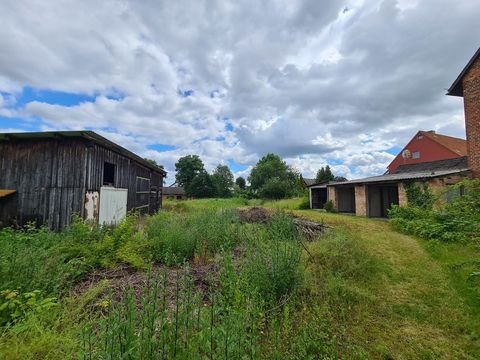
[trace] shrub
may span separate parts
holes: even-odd
[[[54,297],[47,298],[42,297],[42,293],[40,290],[36,290],[29,292],[21,293],[16,290],[10,290],[6,290],[0,291],[0,326],[4,326],[22,320],[31,312],[40,313],[46,311],[57,305],[56,300]]]
[[[303,197],[300,204],[298,205],[298,209],[301,210],[310,209],[310,201],[308,197]]]
[[[432,209],[433,205],[437,199],[430,189],[427,184],[419,185],[412,183],[405,185],[405,189],[407,196],[408,202],[410,206],[428,210]]]
[[[336,212],[336,210],[335,208],[332,200],[328,200],[324,205],[323,207],[327,212],[334,213]]]
[[[393,206],[389,213],[392,226],[397,230],[405,233],[412,234],[428,239],[446,241],[478,241],[480,238],[480,181],[476,180],[465,180],[453,187],[464,189],[464,195],[456,197],[450,202],[436,209],[432,209],[432,197],[430,191],[416,189],[412,190],[412,203],[405,207]]]
[[[285,181],[283,181],[277,178],[271,178],[273,179],[268,179],[260,189],[259,194],[261,198],[270,199],[281,199],[289,197],[292,193],[291,184]]]

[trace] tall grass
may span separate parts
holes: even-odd
[[[229,286],[237,280],[234,272],[225,269],[219,289],[207,293],[195,288],[186,270],[179,270],[177,281],[173,289],[168,286],[167,274],[150,278],[148,285],[140,296],[136,297],[131,289],[127,289],[123,302],[112,305],[108,314],[97,329],[90,328],[83,334],[85,358],[120,359],[170,359],[175,358],[186,359],[219,358],[217,359],[257,358],[259,344],[261,311],[254,296],[239,290],[229,293],[233,289]]]
[[[191,211],[187,213],[179,212],[162,212],[148,219],[146,230],[151,246],[153,259],[158,262],[162,262],[169,265],[180,264],[192,259],[197,255],[197,259],[204,261],[219,251],[230,249],[241,241],[240,225],[237,213],[232,210],[224,210],[206,209]]]
[[[290,217],[279,211],[274,214],[270,224],[240,224],[236,210],[207,207],[183,210],[165,211],[145,219],[130,215],[115,228],[91,227],[79,220],[63,233],[56,233],[43,228],[28,227],[21,231],[6,229],[0,231],[0,290],[10,289],[20,294],[40,289],[42,296],[56,296],[59,305],[49,314],[25,314],[21,323],[14,324],[15,333],[6,332],[0,339],[0,343],[28,347],[37,358],[42,351],[49,356],[53,350],[44,344],[36,344],[36,340],[51,338],[54,345],[63,335],[68,337],[68,349],[79,349],[70,332],[61,326],[86,325],[80,340],[84,358],[122,359],[185,358],[258,358],[261,354],[262,340],[281,323],[272,321],[272,316],[284,307],[290,294],[294,293],[301,283],[301,239]],[[94,312],[79,311],[65,296],[76,282],[98,267],[114,267],[120,263],[127,263],[139,269],[147,269],[154,263],[184,265],[220,261],[218,274],[211,274],[209,289],[198,288],[183,267],[179,268],[174,288],[166,272],[159,276],[150,276],[148,282],[141,293],[127,288],[120,302],[103,298],[101,309],[94,305]],[[95,296],[104,297],[105,288]],[[11,348],[8,353],[15,359],[14,353]],[[62,357],[75,357],[73,352]]]
[[[261,337],[281,324],[270,320],[266,314],[272,315],[284,306],[289,295],[296,290],[301,282],[301,248],[299,235],[291,218],[280,212],[276,213],[268,227],[257,225],[242,225],[249,230],[239,231],[239,224],[225,213],[221,214],[215,222],[208,213],[194,214],[192,223],[176,215],[154,219],[155,231],[162,229],[168,233],[172,232],[171,239],[175,238],[179,230],[177,221],[186,221],[181,228],[185,230],[185,225],[193,225],[191,236],[205,239],[209,251],[215,249],[221,242],[222,236],[228,236],[229,240],[221,249],[223,255],[218,276],[208,282],[212,284],[208,289],[195,288],[187,269],[179,270],[175,277],[176,281],[172,287],[166,273],[157,277],[150,278],[144,292],[137,296],[130,289],[121,303],[113,304],[106,318],[98,328],[85,335],[85,354],[98,354],[104,359],[131,358],[147,359],[178,358],[193,359],[208,358],[235,359],[240,358],[255,359],[260,357]],[[244,259],[234,259],[229,250],[234,242],[230,233],[234,228],[236,237],[245,243],[248,248]],[[205,224],[205,230],[195,229],[195,224]],[[167,238],[164,232],[156,233],[159,239]],[[186,241],[187,236],[182,236],[179,241]],[[191,246],[188,251],[194,251],[195,246]]]

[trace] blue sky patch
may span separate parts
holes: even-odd
[[[54,105],[70,106],[74,106],[84,102],[95,102],[95,96],[85,95],[87,94],[73,93],[43,89],[36,89],[26,85],[23,89],[21,94],[16,96],[16,102],[15,107],[22,107],[30,102],[37,101]]]
[[[40,128],[41,122],[39,121],[32,122],[26,121],[20,118],[15,117],[9,118],[11,117],[0,116],[0,128],[11,128],[21,130],[26,132],[35,131],[40,131]]]
[[[328,161],[329,165],[339,165],[343,164],[343,161],[339,160],[331,159],[333,160],[330,160]]]
[[[230,159],[227,162],[228,166],[232,171],[233,172],[237,172],[246,170],[249,167],[245,165],[241,165]]]
[[[150,144],[152,145],[148,145],[147,148],[153,150],[160,152],[172,151],[176,149],[176,147],[172,145],[160,144]]]
[[[389,154],[396,155],[394,156],[398,155],[403,148],[398,146],[394,146],[396,147],[393,147],[385,151],[388,152]]]
[[[183,97],[189,97],[194,95],[194,90],[190,89],[186,89],[188,90],[178,90],[178,94]]]

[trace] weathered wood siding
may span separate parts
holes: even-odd
[[[138,208],[138,198],[141,197],[143,202],[149,205],[140,209],[142,213],[158,211],[161,204],[161,196],[163,184],[163,175],[148,168],[128,157],[92,141],[81,138],[49,139],[39,139],[0,141],[0,188],[17,190],[17,193],[6,198],[0,198],[0,226],[13,222],[24,224],[29,221],[35,221],[39,224],[45,224],[57,230],[69,225],[74,214],[84,216],[84,204],[86,191],[100,191],[104,178],[104,162],[115,164],[115,187],[128,189],[127,210]],[[148,184],[145,194],[137,196],[137,177],[143,178],[143,185]]]
[[[114,151],[97,144],[93,144],[87,148],[87,153],[86,190],[98,191],[103,184],[104,163],[107,162],[115,165],[115,176],[114,187],[128,189],[127,208],[128,212],[142,205],[137,203],[137,177],[145,178],[150,180],[150,188],[154,188],[158,189],[160,198],[163,184],[163,176],[145,167],[137,162]],[[145,208],[138,209],[143,213],[158,211],[160,204],[157,200],[158,206],[153,205]]]
[[[85,189],[85,178],[86,150],[84,142],[79,139],[49,139],[47,140],[23,140],[4,142],[0,142],[0,188],[13,189],[18,190],[14,197],[16,204],[7,211],[0,212],[2,223],[8,223],[12,218],[16,218],[19,224],[23,224],[29,221],[35,221],[40,224],[46,224],[52,228],[57,229],[69,224],[74,213],[82,214]],[[12,208],[16,208],[16,214],[11,214]]]

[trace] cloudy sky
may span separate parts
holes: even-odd
[[[170,171],[168,184],[174,180],[174,163],[182,155],[199,154],[210,171],[219,163],[228,164],[237,175],[246,175],[260,157],[269,152],[277,153],[308,178],[321,166],[330,164],[336,174],[353,178],[382,173],[393,157],[416,131],[433,129],[449,135],[465,137],[462,99],[445,96],[445,92],[480,44],[479,0],[322,0],[230,1],[174,0],[36,1],[2,0],[0,6],[0,132],[91,129],[143,156],[155,159]]]

